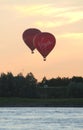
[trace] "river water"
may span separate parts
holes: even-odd
[[[1,107],[0,110],[0,130],[83,130],[83,108],[63,107]]]

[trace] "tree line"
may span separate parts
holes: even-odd
[[[38,82],[37,80],[31,72],[29,73],[24,77],[21,73],[16,76],[15,76],[10,72],[6,73],[8,74],[2,73],[0,75],[0,97],[20,97],[24,98],[22,97],[31,98],[83,98],[83,77],[74,76],[71,78],[66,77],[60,78],[62,77],[53,78],[49,79],[49,80],[44,77],[43,78],[41,82]]]

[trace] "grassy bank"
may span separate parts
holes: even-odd
[[[61,107],[65,106],[68,107],[83,107],[83,98],[70,98],[66,99],[68,98],[64,99],[35,99],[21,98],[12,98],[8,97],[10,98],[6,97],[0,97],[0,107],[8,107],[12,106],[13,108],[13,106],[18,107],[22,106],[26,107],[30,106],[31,107],[41,107],[39,106],[45,107],[43,106],[48,107],[46,106],[51,107],[56,107],[54,106]]]

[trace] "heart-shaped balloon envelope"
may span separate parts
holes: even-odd
[[[46,56],[51,52],[54,47],[56,43],[56,40],[53,34],[47,32],[44,32],[37,34],[34,38],[33,42],[35,47],[40,53],[44,58],[45,61]]]
[[[35,35],[41,32],[39,29],[34,28],[30,28],[26,30],[23,32],[23,39],[27,46],[31,49],[31,50],[33,54],[33,51],[35,48],[33,44],[33,39]]]

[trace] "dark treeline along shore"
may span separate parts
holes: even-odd
[[[16,76],[15,76],[10,72],[6,73],[8,74],[2,73],[0,75],[0,100],[3,98],[9,98],[13,99],[18,97],[19,98],[35,99],[41,101],[39,100],[44,99],[44,101],[46,104],[45,100],[50,99],[54,104],[54,100],[60,99],[59,100],[65,99],[63,100],[70,99],[82,99],[83,97],[83,77],[74,76],[71,78],[66,77],[60,78],[62,77],[52,78],[48,80],[44,76],[41,82],[38,82],[37,80],[31,72],[29,73],[24,77],[21,73]],[[83,99],[81,102],[83,106]],[[0,102],[1,103],[3,101],[1,101]],[[35,104],[35,101],[34,102]],[[79,104],[80,106],[80,103]]]

